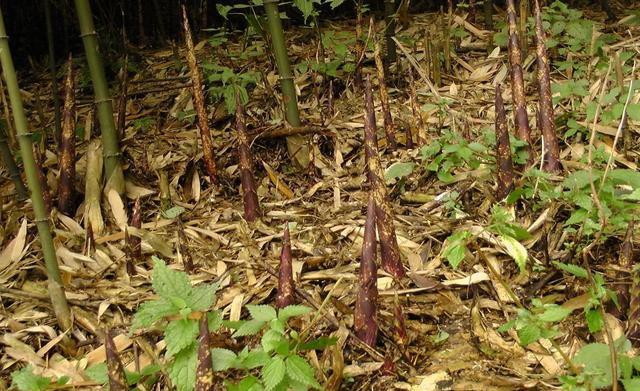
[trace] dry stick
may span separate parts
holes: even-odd
[[[396,278],[405,277],[405,272],[400,257],[400,252],[395,232],[394,221],[394,214],[389,202],[381,163],[378,157],[375,115],[371,87],[370,78],[367,77],[365,89],[365,115],[364,120],[365,142],[365,158],[367,165],[367,177],[372,189],[376,203],[376,222],[380,240],[382,264],[383,269]]]
[[[276,298],[276,308],[282,308],[294,304],[294,296],[295,286],[293,278],[292,259],[292,251],[291,246],[289,226],[288,222],[285,222],[285,225],[283,239],[283,246],[281,250],[278,277],[278,292]]]
[[[106,354],[106,360],[108,371],[109,387],[111,391],[127,391],[129,388],[126,378],[123,365],[119,357],[118,352],[110,331],[108,327],[105,330],[105,340],[104,342]]]
[[[415,80],[413,75],[413,71],[409,69],[410,98],[410,102],[413,116],[417,126],[417,142],[418,146],[423,146],[426,142],[424,121],[420,109],[418,106],[417,98],[417,94],[415,86]],[[410,131],[408,135],[410,136]]]
[[[187,15],[186,9],[183,4],[182,10],[183,20],[183,29],[185,37],[185,42],[187,49],[186,55],[188,64],[190,69],[193,82],[193,92],[194,104],[198,118],[198,125],[201,137],[203,154],[203,159],[212,184],[218,185],[217,171],[210,132],[208,122],[208,116],[205,106],[204,95],[202,87],[202,78],[195,55],[195,52]]]
[[[125,231],[125,241],[128,253],[128,257],[126,265],[127,272],[131,276],[136,275],[135,265],[142,259],[141,246],[141,238],[136,235],[128,235],[128,231]],[[132,211],[130,223],[131,227],[135,228],[138,230],[142,228],[142,222],[140,198],[137,198],[134,204]]]
[[[513,176],[513,168],[510,143],[505,110],[501,94],[500,84],[497,84],[495,90],[495,106],[496,116],[495,123],[496,145],[497,175],[497,181],[496,200],[502,200],[514,189]]]
[[[425,34],[423,40],[424,59],[426,71],[425,70],[425,75],[429,78],[432,67],[431,63],[432,59],[432,50],[431,43],[430,30],[425,28]]]
[[[395,38],[394,39],[397,46],[402,52],[414,68],[425,82],[434,96],[435,96],[439,101],[441,97],[438,91],[433,84],[424,70],[420,66],[415,59],[403,45]],[[433,59],[433,52],[432,57]]]
[[[612,66],[612,63],[610,59],[607,72],[604,79],[597,106],[590,138],[588,156],[588,164],[587,162],[590,183],[592,199],[597,208],[600,222],[600,228],[596,234],[594,240],[582,250],[582,256],[584,267],[588,274],[589,280],[595,287],[595,280],[590,269],[588,259],[588,255],[591,250],[599,240],[607,223],[607,219],[599,199],[598,192],[595,187],[593,175],[593,152],[596,130],[596,126],[600,110],[606,90]],[[618,391],[617,374],[617,362],[616,351],[611,331],[606,319],[603,303],[600,301],[600,309],[601,315],[604,320],[604,328],[607,336],[609,349],[612,379],[612,391]]]
[[[210,337],[208,327],[208,317],[205,312],[200,320],[200,336],[198,341],[197,362],[196,377],[194,391],[209,391],[214,389],[214,377],[211,353],[211,348]]]
[[[14,184],[16,190],[17,200],[25,200],[29,198],[29,194],[22,179],[19,168],[17,166],[9,145],[7,136],[5,130],[5,121],[0,119],[0,156]]]
[[[395,128],[391,114],[390,109],[389,97],[385,79],[385,75],[384,66],[381,55],[381,46],[379,42],[376,42],[374,55],[378,78],[380,97],[383,116],[384,129],[388,148],[394,151],[397,147],[395,135]]]
[[[537,75],[539,95],[540,116],[541,124],[538,125],[544,138],[546,153],[543,157],[543,169],[548,172],[558,172],[562,169],[559,158],[560,152],[559,143],[556,134],[550,80],[550,73],[549,60],[546,49],[545,40],[545,34],[543,28],[540,6],[537,0],[535,0],[536,38],[537,66]]]
[[[371,191],[368,198],[367,213],[364,230],[363,246],[362,248],[356,299],[354,314],[354,329],[357,336],[364,342],[370,346],[375,346],[377,338],[377,300],[378,300],[376,259],[377,253],[376,249],[377,245],[376,240],[376,210],[375,199]]]
[[[615,154],[616,146],[627,122],[627,114],[628,106],[630,102],[632,95],[632,86],[634,78],[636,66],[636,62],[634,59],[634,62],[631,75],[631,79],[627,96],[623,109],[621,119],[617,128],[613,143],[611,147],[611,153],[607,161],[607,164],[601,180],[600,190],[604,184],[607,175],[612,165],[613,159]],[[628,129],[626,133],[631,133]],[[622,92],[624,86],[621,89]],[[595,122],[594,125],[595,128]]]
[[[236,118],[235,122],[238,141],[239,167],[242,185],[244,212],[244,217],[246,221],[251,222],[255,221],[261,214],[256,190],[256,186],[253,171],[253,157],[249,145],[244,115],[244,109],[240,99],[240,95],[236,93]]]
[[[516,130],[516,137],[527,142],[526,149],[529,155],[528,165],[533,164],[534,159],[531,138],[531,133],[526,106],[525,90],[522,63],[522,56],[516,23],[516,18],[514,0],[508,0],[507,12],[509,29],[509,42],[508,46],[509,52],[509,59],[511,67],[511,84],[514,107],[514,119]]]
[[[179,248],[180,254],[182,257],[183,266],[185,271],[190,274],[195,271],[195,267],[191,253],[189,249],[187,239],[181,220],[178,228]]]
[[[63,213],[67,215],[72,216],[74,212],[75,183],[75,174],[76,155],[75,151],[76,133],[76,127],[75,92],[72,57],[70,52],[67,64],[67,74],[64,87],[65,94],[62,117],[62,127],[60,135],[58,136],[60,156],[59,160],[60,180],[58,190],[58,209]]]
[[[623,65],[620,56],[621,50],[619,50],[615,52],[614,57],[614,63],[616,75],[616,80],[621,92],[624,90],[624,82]]]
[[[17,144],[16,135],[8,105],[5,93],[3,77],[0,77],[0,97],[2,101],[5,120],[6,125],[8,130],[7,133],[11,145],[14,146]]]

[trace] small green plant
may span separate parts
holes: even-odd
[[[566,318],[572,311],[556,304],[545,304],[539,299],[533,299],[531,303],[531,309],[519,309],[516,318],[502,326],[499,331],[504,332],[512,328],[516,330],[520,345],[526,346],[543,338],[548,339],[552,339],[559,335],[559,331],[556,324],[554,324]]]
[[[438,179],[446,183],[450,183],[454,181],[453,171],[457,168],[461,168],[466,166],[472,169],[477,169],[481,163],[480,155],[479,154],[486,151],[486,147],[480,143],[474,142],[470,143],[459,134],[451,131],[445,131],[441,137],[422,147],[421,152],[422,159],[426,164],[426,168],[430,171],[437,173]]]
[[[35,374],[31,366],[27,366],[19,370],[12,372],[11,376],[12,378],[12,383],[11,387],[21,391],[43,391],[55,388],[60,386],[64,386],[69,380],[67,376],[59,378],[57,382],[53,382],[51,377],[48,377]]]
[[[235,330],[233,338],[253,336],[263,331],[259,346],[246,345],[239,353],[226,349],[216,348],[211,349],[213,368],[217,371],[239,370],[245,372],[244,379],[238,383],[227,381],[227,389],[238,391],[304,390],[321,388],[315,377],[314,370],[302,355],[305,351],[324,348],[335,343],[335,338],[320,337],[312,340],[308,340],[308,332],[299,333],[288,326],[289,319],[310,313],[311,309],[305,306],[293,305],[276,311],[273,307],[265,305],[246,305],[252,319],[234,322],[223,321],[221,312],[212,310],[218,285],[214,284],[201,284],[192,286],[187,275],[183,272],[172,270],[159,258],[153,257],[154,267],[152,277],[152,286],[159,298],[142,304],[133,318],[131,332],[143,328],[156,327],[163,330],[166,347],[164,358],[167,372],[174,387],[179,391],[191,391],[196,381],[197,355],[200,317],[207,316],[209,332],[217,332],[223,325]],[[125,372],[129,385],[144,384],[146,389],[157,382],[160,366],[151,365],[141,369],[140,373]],[[86,374],[98,383],[106,384],[108,379],[106,363],[87,368]],[[33,375],[33,380],[25,374],[20,374],[18,380],[46,383]],[[256,368],[260,368],[260,377],[254,376]]]
[[[273,307],[266,305],[246,305],[252,319],[238,322],[224,322],[227,326],[235,329],[234,337],[254,336],[265,330],[260,340],[260,345],[252,348],[246,347],[238,353],[225,349],[212,349],[212,356],[217,358],[214,361],[214,370],[221,371],[232,369],[246,371],[246,377],[239,383],[226,382],[228,389],[237,391],[260,390],[284,390],[293,389],[297,390],[322,389],[316,379],[313,368],[301,354],[305,351],[319,349],[323,349],[335,343],[336,339],[323,337],[307,342],[306,333],[300,333],[289,328],[288,323],[289,319],[307,314],[312,310],[308,307],[297,305],[291,305],[277,311]],[[250,372],[257,368],[261,368],[259,379]]]
[[[142,304],[135,315],[131,327],[131,332],[156,325],[161,326],[164,332],[166,346],[165,359],[167,363],[167,371],[174,386],[180,391],[190,391],[195,384],[197,357],[197,340],[199,332],[199,323],[194,313],[206,313],[208,317],[208,325],[211,332],[217,331],[222,326],[222,316],[220,311],[209,311],[215,300],[215,294],[218,288],[217,284],[203,284],[192,286],[187,275],[183,272],[176,271],[169,268],[161,259],[154,257],[154,267],[152,277],[152,286],[159,298]]]
[[[248,103],[249,99],[247,88],[257,83],[259,76],[257,72],[250,71],[237,73],[231,68],[213,63],[204,63],[203,68],[206,82],[209,87],[209,91],[214,99],[220,100],[224,100],[228,113],[231,114],[235,113],[235,97],[236,91],[240,96],[242,104]]]

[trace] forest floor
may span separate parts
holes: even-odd
[[[184,50],[154,50],[131,48],[129,93],[123,151],[127,181],[126,199],[110,192],[102,200],[105,229],[95,233],[95,249],[86,249],[85,206],[80,204],[74,217],[52,211],[51,219],[59,261],[73,313],[76,350],[71,354],[60,347],[61,334],[48,301],[45,273],[30,204],[16,201],[10,180],[1,180],[2,209],[0,233],[0,374],[8,386],[11,373],[28,364],[45,377],[70,377],[65,389],[102,389],[83,370],[105,361],[104,328],[111,328],[124,364],[130,369],[158,360],[164,348],[162,329],[152,328],[130,335],[131,318],[138,306],[154,297],[151,282],[153,254],[181,271],[185,257],[191,257],[197,269],[189,275],[194,284],[217,281],[220,285],[215,306],[231,321],[246,317],[243,304],[273,304],[278,280],[266,270],[265,263],[277,270],[285,221],[290,223],[296,285],[308,294],[298,302],[311,307],[324,302],[319,312],[326,315],[314,324],[313,335],[337,336],[337,346],[307,354],[322,385],[335,374],[344,379],[342,389],[472,390],[557,389],[569,368],[564,358],[573,356],[586,344],[625,334],[626,322],[605,302],[604,327],[591,333],[586,318],[596,282],[565,271],[573,264],[588,268],[594,276],[601,272],[610,288],[630,280],[629,270],[618,259],[626,228],[637,207],[638,120],[631,113],[626,129],[633,134],[631,144],[613,146],[622,89],[600,108],[609,115],[593,127],[587,122],[604,84],[609,96],[617,85],[616,70],[606,71],[615,51],[622,54],[623,89],[634,78],[631,67],[640,47],[639,27],[626,22],[594,25],[609,38],[595,53],[589,53],[590,38],[575,44],[566,30],[553,30],[552,79],[554,86],[556,122],[564,169],[560,175],[518,175],[516,195],[503,202],[495,199],[494,122],[495,84],[502,83],[511,133],[513,128],[507,49],[488,44],[493,35],[455,13],[451,30],[456,37],[450,71],[444,70],[436,95],[425,81],[424,30],[437,24],[438,14],[411,15],[409,26],[398,31],[398,62],[387,82],[400,145],[393,151],[385,147],[376,76],[374,82],[382,163],[386,169],[398,240],[408,277],[397,281],[379,270],[379,338],[376,348],[364,350],[351,334],[367,200],[363,138],[363,93],[346,70],[354,34],[354,21],[332,21],[323,26],[325,56],[338,61],[334,78],[297,64],[314,63],[319,54],[315,29],[290,28],[287,34],[301,111],[313,152],[313,169],[295,172],[278,132],[285,128],[281,104],[272,94],[279,78],[261,37],[217,36],[197,44],[198,58],[219,101],[208,106],[221,184],[216,190],[204,175]],[[256,224],[244,221],[234,126],[224,101],[223,66],[233,72],[230,83],[248,86],[247,122],[253,141],[255,175],[263,216]],[[522,316],[522,304],[535,314],[536,299],[574,311],[559,322],[540,323],[542,332],[558,329],[522,347],[522,329],[497,330],[506,323]],[[80,75],[78,98],[78,191],[84,192],[87,147],[96,125],[87,77]],[[602,171],[613,149],[612,192],[634,196],[603,202],[608,224],[603,230],[584,173],[593,164]],[[53,120],[46,73],[21,83],[33,128],[49,128]],[[128,275],[124,228],[136,198],[142,204],[144,260],[135,263],[135,275]],[[541,143],[536,120],[535,50],[532,39],[524,63],[527,100],[539,164]],[[52,194],[56,194],[57,159],[54,146],[48,146],[45,163]],[[425,147],[406,148],[405,128],[426,137]],[[407,336],[398,339],[396,305],[403,309]],[[410,87],[415,87],[423,129],[411,110]],[[604,13],[588,9],[580,23],[605,20]],[[231,349],[239,343],[223,332],[214,344]],[[362,72],[376,75],[368,50]],[[585,264],[581,251],[597,237],[599,241],[588,251]],[[168,196],[160,188],[165,175],[171,192]],[[638,104],[640,95],[632,93],[631,104]],[[415,83],[406,78],[411,69]]]

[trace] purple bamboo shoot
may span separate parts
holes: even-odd
[[[65,93],[63,109],[63,120],[60,141],[60,156],[59,160],[60,180],[58,190],[58,209],[63,213],[70,216],[74,215],[75,179],[75,138],[76,134],[75,107],[75,92],[72,57],[70,53],[67,64],[67,74],[64,87]]]
[[[278,290],[276,298],[276,308],[282,308],[294,304],[294,285],[292,263],[292,256],[290,236],[288,222],[285,225],[283,239],[283,246],[281,251],[279,271]]]
[[[393,220],[394,218],[393,212],[387,198],[387,192],[382,169],[377,150],[377,142],[375,118],[370,80],[367,77],[365,91],[365,156],[367,163],[367,177],[371,186],[371,191],[375,200],[376,210],[376,223],[380,238],[382,265],[383,269],[393,276],[399,278],[405,276],[405,272],[400,257],[400,253]]]
[[[248,141],[243,107],[240,98],[239,94],[236,94],[236,117],[235,121],[238,141],[239,167],[242,185],[244,212],[244,217],[246,221],[253,222],[261,215],[257,194],[255,181],[253,173],[253,159]]]
[[[497,177],[497,185],[496,196],[499,201],[504,198],[514,189],[513,178],[513,168],[510,143],[505,110],[501,93],[500,85],[497,83],[495,91],[495,106],[496,116],[495,123],[496,145]]]
[[[536,37],[537,69],[537,76],[539,96],[539,105],[540,109],[539,116],[540,121],[538,125],[544,140],[543,170],[549,172],[557,172],[561,171],[559,143],[556,136],[552,98],[550,80],[550,72],[549,59],[547,54],[540,6],[537,0],[535,0]]]
[[[377,298],[378,294],[377,287],[376,246],[376,207],[374,197],[370,194],[367,209],[367,214],[364,231],[364,239],[361,257],[357,296],[354,314],[354,326],[356,335],[364,342],[370,346],[375,346],[377,337]]]

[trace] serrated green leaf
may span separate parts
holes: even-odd
[[[585,372],[594,374],[592,387],[599,388],[610,386],[612,377],[611,374],[610,353],[608,345],[600,343],[593,343],[585,345],[575,356],[573,360],[576,365],[584,365]]]
[[[594,333],[599,331],[603,328],[604,322],[601,314],[599,310],[595,308],[586,311],[585,316],[587,322],[588,328],[590,333]]]
[[[199,330],[199,326],[197,321],[188,319],[180,319],[169,322],[165,330],[166,354],[170,357],[175,355],[184,349],[195,344]]]
[[[303,350],[321,350],[334,345],[338,342],[336,337],[325,337],[323,336],[311,341],[301,344],[298,349]]]
[[[173,219],[179,216],[187,210],[183,207],[179,206],[175,206],[175,207],[170,208],[162,212],[163,217],[164,217],[168,219]]]
[[[211,356],[213,363],[213,369],[216,371],[222,371],[226,370],[235,366],[237,359],[236,354],[232,351],[227,349],[217,348],[212,348],[211,351]]]
[[[465,257],[467,249],[466,240],[472,235],[467,231],[458,231],[447,238],[445,247],[441,255],[446,258],[452,268],[456,269]]]
[[[528,257],[528,253],[526,249],[519,241],[514,238],[510,236],[504,235],[498,235],[498,241],[505,250],[514,260],[518,266],[522,274],[526,268],[526,264]]]
[[[567,264],[556,261],[553,261],[553,264],[559,269],[578,277],[587,279],[586,278],[588,277],[588,273],[586,269],[585,269],[580,266],[571,264]]]
[[[131,332],[132,332],[140,328],[149,327],[157,321],[165,317],[178,313],[179,309],[173,303],[161,297],[160,299],[146,302],[141,304],[133,319],[131,327]]]
[[[101,384],[105,384],[109,381],[107,363],[99,363],[88,368],[84,371],[86,376],[97,383]]]
[[[250,313],[253,319],[264,322],[268,322],[272,320],[277,318],[277,314],[275,309],[271,306],[267,305],[246,305],[246,307]]]
[[[170,300],[181,299],[186,302],[192,293],[192,286],[187,275],[183,272],[176,271],[168,268],[164,261],[156,257],[153,257],[154,263],[154,268],[152,276],[152,285],[155,292],[162,297]]]
[[[261,345],[265,352],[270,352],[274,350],[280,343],[285,337],[279,332],[271,329],[265,332],[261,339]]]
[[[546,306],[544,311],[542,314],[538,315],[538,319],[545,322],[556,322],[562,320],[568,316],[572,311],[571,309],[567,309],[558,305],[552,304]]]
[[[233,335],[233,337],[239,337],[243,336],[254,335],[258,333],[266,323],[264,321],[254,320],[250,320],[241,324],[240,326]]]
[[[207,313],[208,321],[208,328],[210,332],[214,332],[218,330],[222,325],[223,324],[223,320],[222,315],[220,311],[213,311]]]
[[[285,363],[282,358],[276,356],[265,366],[263,368],[261,372],[261,378],[266,390],[269,391],[273,389],[277,386],[284,380],[285,376],[286,368]]]
[[[170,379],[178,391],[189,391],[193,390],[196,380],[197,352],[195,344],[190,347],[183,350],[175,356],[174,361],[169,366],[167,370]]]
[[[51,383],[51,378],[37,375],[33,372],[33,369],[30,365],[18,371],[11,373],[12,381],[12,387],[14,387],[21,391],[43,391],[47,389]]]
[[[397,162],[392,164],[386,169],[384,175],[386,183],[394,180],[408,176],[413,173],[415,167],[415,163],[409,162]]]
[[[187,306],[194,311],[204,311],[210,308],[214,304],[215,300],[215,294],[218,288],[218,284],[201,284],[194,287],[186,301]]]
[[[301,383],[312,387],[317,389],[321,389],[320,384],[316,381],[313,368],[301,357],[296,355],[293,355],[286,358],[286,370],[287,376],[296,381]]]
[[[534,324],[526,324],[517,331],[519,341],[522,346],[526,346],[536,341],[541,338],[541,330]]]
[[[262,367],[268,364],[271,360],[270,355],[264,351],[259,349],[255,349],[250,351],[249,351],[244,359],[243,358],[242,364],[245,368],[249,369],[253,369],[258,367]]]
[[[286,307],[279,310],[278,315],[278,319],[285,322],[292,317],[296,317],[304,315],[312,311],[312,309],[306,306],[300,305],[290,305]]]

